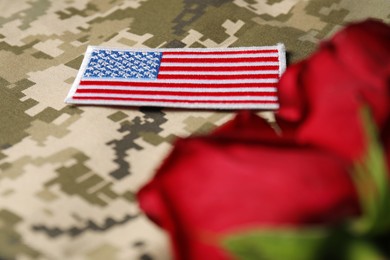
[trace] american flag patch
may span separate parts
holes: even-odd
[[[76,79],[67,97],[65,102],[75,104],[118,105],[125,106],[151,106],[208,109],[264,109],[271,110],[278,109],[277,86],[278,81],[286,66],[285,52],[283,44],[273,46],[237,48],[193,49],[118,49],[89,46]]]

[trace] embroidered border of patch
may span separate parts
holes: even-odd
[[[227,48],[185,49],[120,49],[89,46],[75,81],[65,100],[66,103],[77,104],[112,105],[129,106],[150,106],[207,109],[260,109],[273,110],[278,109],[277,84],[286,67],[285,50],[283,43],[274,46]]]

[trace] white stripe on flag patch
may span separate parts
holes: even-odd
[[[284,45],[279,44],[274,46],[237,48],[199,49],[120,49],[96,47],[89,46],[77,76],[65,101],[66,103],[80,104],[175,107],[209,109],[262,109],[273,110],[278,108],[277,83],[286,66]]]

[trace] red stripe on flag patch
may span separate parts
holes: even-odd
[[[232,79],[248,79],[249,76],[252,79],[278,79],[280,75],[276,74],[254,74],[250,75],[246,74],[237,75],[231,74],[233,75],[213,75],[207,74],[203,75],[191,74],[177,74],[171,73],[173,74],[160,74],[158,75],[158,79],[193,79],[191,80],[198,79],[221,80]]]
[[[128,97],[124,97],[92,96],[77,96],[76,99],[85,100],[90,100],[88,99],[97,100],[107,100],[130,101],[135,101],[156,102],[154,101],[161,103],[165,102],[180,103],[192,103],[193,99],[165,99],[157,100],[157,101],[153,98],[146,98]],[[250,100],[198,100],[199,103],[221,103],[225,104],[236,103],[243,104],[247,103],[252,104],[259,104],[263,103],[268,104],[276,104],[276,101],[270,100],[252,100],[248,99]]]
[[[205,82],[201,84],[195,81],[185,83],[173,82],[161,82],[137,82],[115,81],[81,81],[79,85],[82,86],[116,86],[121,87],[119,86],[138,87],[148,87],[169,88],[173,87],[180,88],[195,88],[193,89],[202,88],[214,89],[223,88],[229,88],[246,87],[250,88],[251,87],[255,88],[258,87],[276,87],[277,81],[268,83],[266,82],[244,83],[236,82],[212,84],[212,83]]]
[[[256,72],[260,71],[269,70],[278,71],[279,67],[280,66],[266,66],[268,65],[260,66],[255,66],[247,65],[249,66],[245,66],[223,67],[215,67],[211,66],[193,67],[182,66],[168,67],[160,67],[160,74],[161,72],[172,71],[181,71],[186,72],[184,71],[203,72],[212,71],[217,72],[242,71],[256,71]]]
[[[158,96],[156,95],[163,96],[169,95],[184,96],[212,96],[221,97],[226,96],[224,97],[237,96],[254,96],[269,97],[273,97],[276,99],[277,96],[275,92],[270,92],[248,91],[232,92],[234,91],[224,92],[197,92],[183,91],[179,92],[175,91],[150,91],[140,90],[106,89],[78,89],[76,93],[91,94],[99,93],[100,94],[117,94],[140,95],[153,95]]]
[[[120,49],[93,47],[88,48],[83,62],[76,79],[65,101],[68,103],[79,104],[146,106],[216,109],[278,109],[277,88],[277,83],[286,66],[284,48],[281,43],[275,46],[239,48],[209,49]]]

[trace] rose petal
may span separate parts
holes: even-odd
[[[300,124],[296,131],[297,135],[297,141],[303,143],[325,148],[351,160],[361,159],[367,146],[364,127],[361,122],[361,110],[367,106],[373,114],[379,130],[390,115],[390,50],[389,45],[390,27],[382,23],[374,21],[368,21],[350,26],[340,32],[331,40],[323,43],[318,51],[302,63],[294,66],[285,73],[280,82],[279,87],[281,108],[277,117],[296,122]]]

